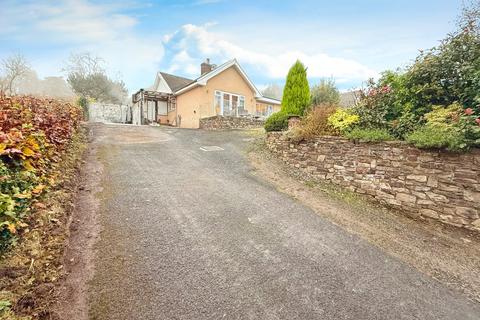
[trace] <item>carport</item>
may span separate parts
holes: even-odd
[[[154,123],[165,124],[173,124],[175,117],[169,117],[168,114],[176,109],[176,98],[171,94],[154,91],[150,91],[141,89],[131,96],[133,105],[132,110],[132,123],[134,124],[141,125]]]

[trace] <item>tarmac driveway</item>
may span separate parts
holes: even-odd
[[[101,125],[94,127],[94,143],[98,148],[98,159],[104,165],[103,192],[98,195],[101,203],[99,217],[102,230],[96,247],[95,274],[89,288],[90,314],[92,319],[435,319],[480,319],[480,306],[458,293],[452,291],[352,234],[347,233],[254,175],[244,153],[250,138],[242,131],[210,132],[162,127]]]

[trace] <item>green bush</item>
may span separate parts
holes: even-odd
[[[363,142],[376,142],[393,140],[395,138],[385,129],[365,129],[357,127],[348,132],[344,134],[345,137],[352,140],[359,140]]]
[[[419,148],[426,149],[446,149],[450,151],[459,151],[468,148],[468,144],[463,133],[459,130],[453,127],[434,125],[426,125],[408,135],[406,141]]]
[[[285,113],[281,112],[277,112],[268,117],[265,123],[264,127],[267,132],[276,131],[282,131],[288,129],[288,115]]]
[[[404,113],[397,119],[391,121],[389,129],[393,136],[394,136],[398,139],[404,140],[408,134],[414,131],[420,127],[423,123],[423,119],[418,119],[414,114],[410,112],[408,108],[406,108]]]
[[[360,121],[355,125],[362,128],[382,128],[387,129],[397,138],[404,139],[410,134],[429,122],[439,122],[453,125],[459,129],[458,114],[464,110],[471,109],[478,116],[480,112],[480,3],[476,1],[470,5],[466,4],[461,15],[458,20],[457,29],[450,33],[435,47],[422,51],[412,64],[403,69],[383,72],[380,78],[376,81],[370,80],[367,84],[367,88],[361,92],[358,106],[354,108],[353,113],[359,115]],[[465,132],[466,140],[478,139],[470,119],[463,130],[473,130],[473,138]]]

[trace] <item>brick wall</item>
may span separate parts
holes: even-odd
[[[264,121],[248,117],[214,116],[212,117],[204,118],[200,119],[200,128],[208,130],[227,129],[247,129],[258,128],[263,127]]]
[[[321,137],[299,143],[292,143],[281,133],[274,132],[267,135],[266,142],[269,149],[280,156],[288,164],[316,180],[327,180],[358,193],[368,195],[383,204],[400,209],[409,214],[439,220],[445,223],[470,229],[480,230],[480,150],[476,149],[468,153],[462,154],[449,153],[444,151],[427,151],[418,149],[400,142],[388,142],[372,144],[355,143],[339,137]]]

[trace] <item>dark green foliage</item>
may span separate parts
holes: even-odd
[[[407,89],[411,94],[414,105],[414,112],[418,114],[424,113],[429,111],[429,106],[436,105],[448,105],[459,101],[465,108],[475,106],[480,102],[479,98],[480,86],[480,37],[467,31],[460,31],[455,34],[449,35],[439,46],[421,53],[412,66],[406,74],[407,82]]]
[[[265,123],[264,127],[267,132],[276,131],[282,131],[288,129],[288,115],[282,112],[277,112],[268,117]]]
[[[444,148],[450,151],[458,151],[467,148],[464,137],[460,131],[453,128],[444,127],[438,126],[425,126],[413,132],[407,136],[407,142],[411,143],[417,147],[427,149],[431,149],[435,148],[440,149]]]
[[[380,129],[368,128],[366,129],[357,127],[345,133],[345,137],[352,140],[358,140],[362,142],[376,142],[394,140],[394,137],[385,129]]]
[[[322,79],[319,84],[316,85],[311,88],[311,105],[315,106],[324,105],[338,105],[340,101],[340,95],[338,90],[333,79]]]
[[[406,109],[399,118],[394,120],[390,122],[390,132],[398,139],[404,140],[407,134],[415,130],[423,124],[423,119],[419,119],[412,113],[406,108]]]
[[[303,115],[304,111],[309,106],[310,102],[310,91],[305,67],[298,59],[295,64],[291,67],[288,73],[282,99],[282,113],[287,114]]]

